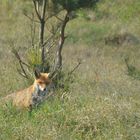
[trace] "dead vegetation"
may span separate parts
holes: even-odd
[[[140,42],[140,40],[138,39],[139,38],[130,33],[122,33],[120,34],[116,34],[111,36],[105,37],[104,41],[105,39],[105,44],[108,45],[114,45],[118,46],[127,45],[133,44],[134,45],[138,45]]]

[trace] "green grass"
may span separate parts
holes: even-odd
[[[66,31],[68,37],[63,50],[63,62],[65,70],[71,70],[77,63],[77,59],[81,59],[82,63],[78,69],[74,72],[74,82],[67,86],[69,90],[58,89],[55,96],[51,97],[37,108],[34,109],[32,113],[30,113],[26,110],[19,110],[13,107],[10,103],[6,106],[0,106],[0,140],[26,140],[30,139],[45,140],[114,140],[139,140],[140,138],[140,86],[140,81],[128,74],[128,69],[125,63],[125,58],[129,56],[129,63],[140,70],[140,45],[131,43],[115,45],[116,44],[105,44],[105,38],[114,36],[125,33],[131,34],[139,40],[140,36],[140,30],[139,25],[140,21],[139,10],[140,12],[139,0],[132,0],[116,1],[105,0],[98,3],[98,8],[95,13],[91,10],[84,10],[81,16],[69,22]],[[6,18],[4,11],[7,11],[7,5],[1,6],[0,13],[1,20],[0,25],[1,29],[0,34],[0,95],[1,97],[13,92],[29,86],[29,83],[17,73],[16,69],[18,66],[16,60],[11,52],[13,47],[21,49],[23,59],[26,55],[26,49],[31,45],[29,36],[30,34],[30,21],[20,13],[22,4],[18,6],[16,2],[12,3],[17,6],[9,9],[10,15]],[[16,16],[12,11],[20,11]],[[94,17],[94,19],[90,19],[90,17]]]
[[[91,44],[98,42],[100,41],[98,40],[103,40],[103,38],[108,32],[110,27],[108,26],[110,25],[105,25],[94,23],[91,21],[86,20],[86,19],[81,18],[77,18],[75,19],[71,22],[72,23],[68,25],[68,27],[67,31],[69,36],[67,40],[68,43],[72,43],[74,44],[80,42],[78,43],[86,44],[90,46],[92,46]],[[80,27],[79,25],[80,22]],[[75,30],[70,30],[73,29]]]
[[[133,99],[133,97],[126,97],[114,95],[112,97],[108,96],[94,95],[94,94],[90,97],[85,95],[73,98],[72,95],[69,95],[69,99],[59,100],[61,99],[56,97],[53,99],[49,100],[38,108],[33,110],[32,114],[26,111],[19,111],[11,106],[6,107],[0,110],[0,126],[1,134],[0,138],[3,139],[65,139],[109,139],[127,139],[125,140],[132,139],[140,139],[139,132],[139,127],[140,118],[139,116],[140,112],[138,108],[140,104]]]

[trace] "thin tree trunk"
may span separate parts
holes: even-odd
[[[69,20],[69,13],[67,13],[63,22],[62,25],[60,33],[59,44],[58,42],[56,57],[55,70],[57,69],[61,69],[62,65],[62,53],[61,55],[63,46],[65,39],[65,29],[67,24]]]
[[[40,22],[40,28],[39,26],[40,32],[39,33],[39,37],[40,43],[39,41],[41,48],[41,56],[42,64],[44,64],[45,60],[45,49],[43,43],[44,45],[44,32],[45,22],[43,18]]]
[[[39,20],[40,25],[39,28],[39,44],[41,48],[41,57],[42,65],[44,65],[45,61],[45,54],[44,41],[44,37],[45,25],[46,21],[45,20],[45,16],[46,10],[47,0],[42,0],[40,4],[39,1],[33,0],[34,5],[36,14]],[[39,10],[41,7],[41,11]]]

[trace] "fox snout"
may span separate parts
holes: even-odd
[[[42,91],[45,91],[46,89],[46,87],[43,87],[39,85],[39,89]]]
[[[41,91],[46,91],[47,86],[51,83],[51,79],[49,79],[48,75],[50,74],[48,73],[41,73],[37,71],[35,71],[35,84],[39,87],[37,88]]]
[[[45,87],[43,91],[47,90],[46,89]]]
[[[49,77],[49,73],[40,73],[39,71],[35,70],[35,80],[33,84],[29,87],[25,89],[20,91],[13,94],[12,93],[12,97],[10,94],[10,100],[13,100],[13,104],[18,107],[24,107],[31,108],[32,106],[41,102],[44,100],[44,96],[48,93],[49,89],[49,85],[52,81]],[[8,97],[9,99],[9,96]],[[7,100],[7,97],[6,98]]]

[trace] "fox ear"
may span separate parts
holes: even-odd
[[[35,76],[36,79],[40,78],[41,74],[40,73],[37,69],[36,68],[34,72]]]

